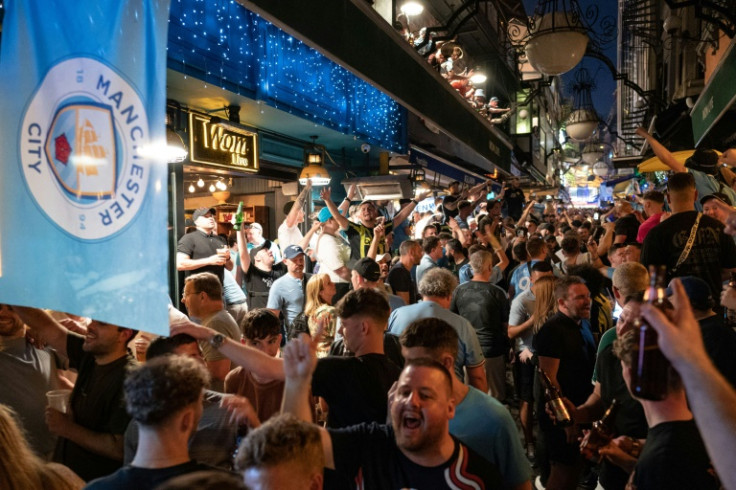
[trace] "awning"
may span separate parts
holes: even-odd
[[[655,156],[639,164],[638,171],[642,173],[660,171],[668,171],[672,169],[663,163],[659,158]],[[682,151],[674,152],[672,154],[678,162],[684,165],[687,159],[692,156],[695,150],[686,150]],[[716,153],[721,154],[717,150]]]
[[[710,78],[707,85],[698,98],[696,103],[690,112],[692,123],[695,146],[698,146],[710,129],[736,101],[736,61],[736,39],[734,39]]]
[[[413,164],[421,166],[427,170],[435,172],[452,180],[456,180],[462,183],[466,183],[471,187],[475,185],[486,181],[488,178],[477,173],[471,172],[440,157],[418,148],[412,144],[411,148],[409,162]]]

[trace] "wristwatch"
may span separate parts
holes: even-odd
[[[219,349],[225,341],[226,337],[220,333],[216,333],[212,338],[210,338],[209,342],[215,349]]]

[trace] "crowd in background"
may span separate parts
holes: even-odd
[[[286,217],[274,237],[264,237],[262,224],[236,221],[231,237],[216,235],[215,209],[199,208],[192,215],[193,228],[179,240],[176,266],[185,276],[181,311],[170,305],[171,336],[160,337],[72,315],[7,305],[0,306],[0,367],[4,371],[0,398],[0,488],[94,488],[523,488],[685,489],[735,488],[735,463],[736,288],[723,283],[736,268],[734,192],[721,185],[706,156],[672,172],[664,189],[621,199],[603,208],[578,209],[552,195],[527,195],[516,178],[507,179],[500,194],[489,199],[489,181],[470,188],[454,182],[437,194],[426,190],[398,202],[358,200],[354,186],[342,202],[333,202],[330,188],[319,189],[321,209],[308,218],[303,211],[314,190],[308,185],[284,210]],[[660,332],[659,349],[672,362],[662,400],[644,399],[630,389],[642,320]],[[615,399],[618,410],[607,441],[584,456],[580,448]],[[560,392],[573,424],[557,424],[539,380],[541,369]],[[652,266],[666,266],[667,291],[653,289]],[[47,405],[47,392],[59,389],[64,403]],[[659,310],[650,306],[656,291],[662,296]]]

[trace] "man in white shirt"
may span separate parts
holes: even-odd
[[[278,229],[278,238],[279,246],[282,252],[290,245],[298,245],[304,247],[302,243],[303,235],[299,228],[299,224],[304,223],[304,212],[303,208],[307,197],[311,195],[311,180],[308,180],[306,185],[295,201],[287,202],[284,207],[285,218]]]
[[[320,272],[328,274],[336,287],[336,294],[333,299],[334,304],[349,291],[351,276],[351,271],[347,266],[351,252],[350,247],[338,234],[340,226],[336,219],[332,215],[329,208],[325,207],[319,212],[318,219],[322,225],[322,232],[317,244],[317,260],[320,265]]]

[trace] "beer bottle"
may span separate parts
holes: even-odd
[[[724,324],[728,327],[732,328],[736,327],[736,310],[724,308]],[[736,272],[731,272],[728,287],[736,289]]]
[[[663,400],[667,394],[670,363],[662,353],[658,345],[658,335],[655,329],[649,325],[644,318],[640,317],[637,321],[637,327],[635,331],[638,338],[633,353],[633,364],[631,370],[631,389],[635,397],[650,400]],[[666,267],[650,265],[649,269],[650,275],[650,285],[645,293],[644,300],[649,304],[660,309],[664,309],[666,294]]]
[[[540,367],[538,367],[539,377],[544,393],[545,398],[550,408],[554,414],[557,425],[563,427],[569,426],[573,424],[573,421],[562,399],[562,396],[559,389],[553,384],[544,370]]]
[[[594,422],[591,429],[584,438],[579,449],[585,458],[596,462],[600,461],[599,449],[609,443],[614,435],[614,423],[620,404],[616,399],[613,399],[610,405],[600,420]]]
[[[241,201],[238,206],[237,210],[232,220],[233,228],[235,231],[239,231],[244,220],[243,206],[243,202]]]

